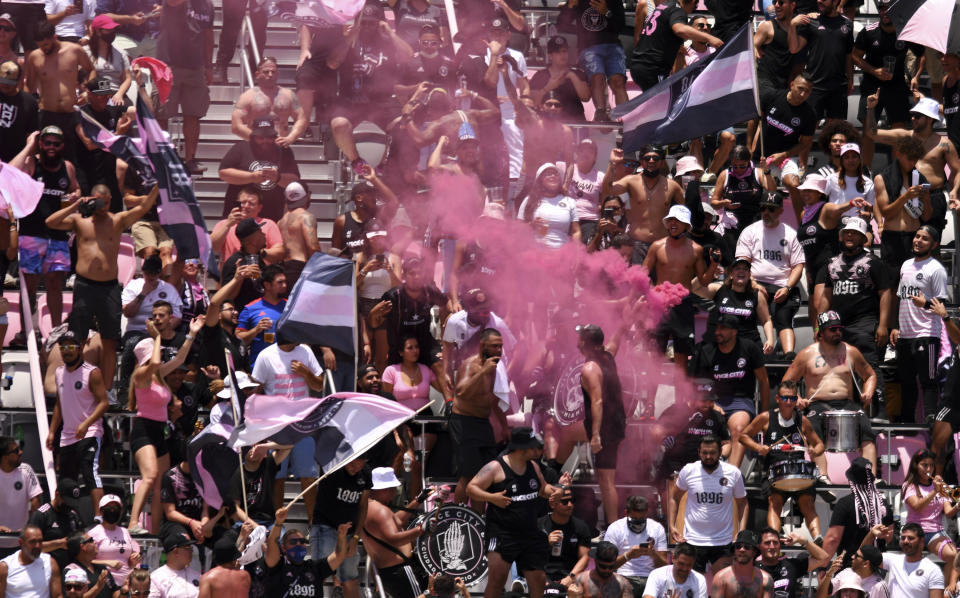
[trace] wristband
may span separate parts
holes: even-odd
[[[195,340],[195,336],[189,335],[187,335],[186,338],[186,340],[191,341],[191,342]]]

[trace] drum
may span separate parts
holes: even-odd
[[[787,445],[781,445],[770,451],[770,465],[768,469],[768,474],[772,487],[783,492],[794,492],[808,489],[814,484],[819,473],[814,463],[806,460],[803,446]]]
[[[840,410],[831,410],[821,414],[825,421],[826,436],[824,440],[827,451],[836,452],[853,452],[859,448],[859,433],[858,425],[860,413],[856,411]]]
[[[482,516],[469,508],[451,504],[446,504],[433,511],[420,516],[411,523],[410,529],[421,524],[424,520],[433,519],[435,532],[418,536],[414,549],[421,564],[428,575],[447,574],[462,578],[468,586],[476,585],[487,576],[487,561],[485,541],[485,522]]]

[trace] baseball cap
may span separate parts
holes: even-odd
[[[931,98],[923,97],[911,108],[910,112],[918,113],[931,118],[935,121],[940,121],[940,107],[938,102]]]
[[[860,146],[856,143],[846,143],[841,146],[840,153],[841,156],[849,151],[855,151],[858,155],[861,154]]]
[[[541,165],[538,169],[536,173],[536,180],[546,171],[551,169],[555,170],[559,173],[559,168],[553,162],[548,162]]]
[[[101,14],[96,16],[95,16],[91,23],[91,29],[99,29],[111,31],[119,27],[121,25],[107,14]]]
[[[241,390],[252,388],[256,388],[260,384],[244,371],[236,370],[235,373],[237,384]],[[228,399],[232,397],[231,384],[226,384],[224,388],[219,391],[216,396],[221,399]]]
[[[310,197],[310,192],[308,184],[304,181],[294,181],[287,185],[284,191],[286,201],[291,204],[299,202]]]
[[[504,18],[500,17],[496,17],[491,21],[490,25],[490,29],[495,30],[509,30],[509,25],[508,21]]]
[[[716,326],[722,326],[733,329],[739,329],[739,319],[735,315],[731,314],[722,314],[717,317]]]
[[[89,579],[85,571],[78,567],[70,567],[65,569],[63,581],[64,584],[78,584],[89,585]]]
[[[365,194],[376,194],[377,190],[375,186],[368,181],[364,180],[359,182],[352,188],[351,193],[351,200],[355,200],[358,195]]]
[[[242,240],[253,234],[261,229],[261,225],[257,223],[255,219],[250,217],[244,219],[237,224],[235,233],[238,239]]]
[[[566,50],[570,47],[565,37],[557,35],[550,38],[547,43],[547,53],[553,53],[562,50]]]
[[[883,560],[881,551],[877,547],[870,545],[860,547],[860,552],[867,561],[872,565],[874,569],[878,569],[882,567]]]
[[[64,478],[59,481],[57,488],[57,491],[64,502],[70,506],[75,508],[80,498],[80,488],[78,482],[72,478]]]
[[[236,541],[237,535],[233,533],[227,533],[214,544],[213,553],[213,562],[215,566],[229,563],[239,558],[240,553],[236,546]]]
[[[0,64],[0,85],[17,85],[20,76],[21,70],[18,64],[13,61],[6,61]]]
[[[460,126],[458,132],[458,141],[462,142],[470,140],[478,140],[474,129],[471,124],[467,122],[463,122]]]
[[[366,238],[371,238],[379,236],[385,236],[388,234],[386,230],[379,220],[375,218],[372,218],[366,222],[363,228]]]
[[[101,509],[105,507],[110,504],[115,503],[122,507],[122,502],[119,496],[112,494],[106,494],[99,500],[98,507]]]
[[[694,387],[701,399],[706,400],[717,400],[717,395],[714,389],[714,380],[710,378],[698,378],[693,380]]]
[[[744,544],[749,546],[755,551],[759,552],[758,545],[758,539],[756,533],[750,530],[742,530],[737,535],[734,544]]]
[[[50,135],[56,136],[60,138],[60,139],[64,139],[64,134],[62,130],[58,126],[52,125],[48,125],[41,130],[40,135],[41,138]]]
[[[827,181],[825,177],[815,174],[808,174],[805,178],[802,184],[798,186],[798,190],[811,190],[816,191],[822,194],[825,194],[826,190]]]
[[[98,76],[86,84],[86,87],[89,92],[95,95],[114,95],[118,90],[118,88],[111,79],[102,76]]]
[[[820,329],[838,326],[842,326],[841,318],[837,312],[833,310],[829,310],[818,315],[817,321]]]
[[[867,237],[868,225],[863,219],[857,217],[849,217],[841,230],[841,231],[845,231],[849,230],[857,232]]]
[[[16,24],[13,20],[12,14],[8,13],[2,13],[0,16],[0,21],[4,21],[8,23],[12,27],[16,30]]]
[[[734,261],[731,265],[731,267],[737,266],[739,264],[743,263],[749,266],[752,266],[752,263],[751,259],[745,256],[737,256]]]
[[[580,325],[576,326],[575,330],[582,339],[592,341],[594,345],[601,345],[604,340],[604,334],[600,326],[593,324],[588,324],[584,325]]]
[[[385,13],[381,4],[375,0],[370,0],[363,6],[362,15],[364,19],[371,18],[379,20],[385,20]]]
[[[70,330],[66,330],[66,331],[59,335],[57,339],[57,343],[61,344],[65,342],[72,342],[79,345],[80,343],[76,336],[74,332]]]
[[[704,171],[703,166],[698,161],[696,157],[687,155],[679,159],[676,164],[676,176],[681,176],[688,173],[698,171]]]
[[[196,543],[186,534],[182,532],[175,532],[165,536],[163,539],[163,545],[164,551],[168,553],[181,546],[189,546]]]
[[[769,205],[779,207],[783,207],[783,197],[781,193],[774,191],[765,192],[760,202],[760,206]]]
[[[399,487],[401,484],[391,467],[378,467],[373,469],[371,473],[372,479],[372,483],[371,490],[378,490]]]
[[[591,548],[588,555],[592,558],[607,562],[615,560],[619,553],[616,545],[611,542],[603,540],[597,543],[595,547]]]
[[[162,270],[162,260],[158,255],[154,254],[144,259],[141,265],[141,270],[145,272],[157,273]]]
[[[254,135],[268,137],[276,137],[277,133],[272,119],[258,119],[253,122],[251,129],[251,135]]]
[[[691,225],[691,214],[689,209],[685,206],[677,204],[670,207],[667,215],[662,219],[665,224],[668,219],[674,219],[688,225]]]
[[[511,430],[510,438],[507,449],[509,451],[543,447],[542,440],[536,435],[531,427],[527,426],[522,426]]]

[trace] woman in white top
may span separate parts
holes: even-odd
[[[869,223],[874,214],[875,206],[874,184],[870,177],[865,174],[858,144],[854,143],[846,143],[841,148],[841,157],[839,170],[827,178],[827,184],[825,192],[830,204],[847,204],[857,197],[863,198],[869,205],[864,208],[851,207],[843,213],[843,221],[852,216],[859,216]]]
[[[132,83],[130,67],[130,61],[125,51],[116,48],[112,46],[119,24],[111,18],[104,14],[94,18],[91,24],[91,34],[89,44],[84,47],[96,69],[98,76],[108,78],[117,89],[110,101],[110,105],[119,106],[124,105],[124,98]]]
[[[563,174],[554,163],[545,163],[537,171],[536,180],[529,194],[520,206],[518,217],[532,224],[538,241],[549,248],[559,248],[571,240],[581,242],[581,234],[575,200],[562,193],[562,180]]]
[[[400,274],[401,268],[400,257],[389,252],[387,232],[376,218],[372,218],[364,224],[364,239],[360,250],[354,254],[356,274],[358,311],[362,328],[361,335],[365,359],[367,359],[367,351],[372,348],[373,333],[366,327],[367,318],[375,305],[380,302],[382,295],[392,288],[401,284]]]

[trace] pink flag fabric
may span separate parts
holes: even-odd
[[[24,218],[35,210],[43,192],[43,183],[31,177],[24,172],[0,160],[0,215],[5,217],[12,206],[14,218]]]

